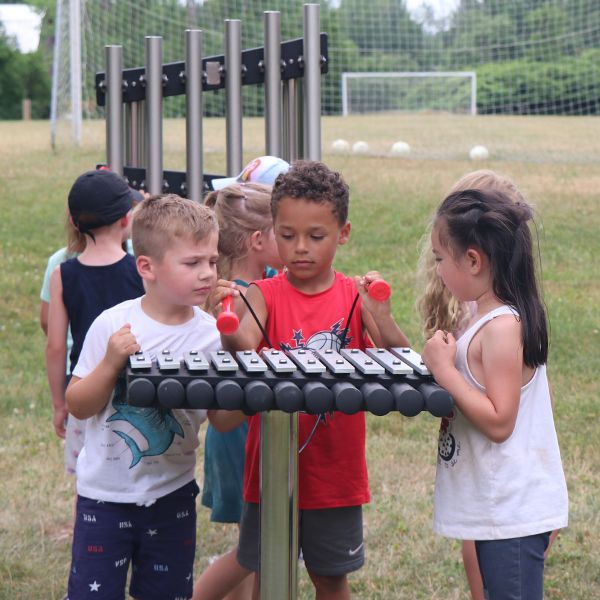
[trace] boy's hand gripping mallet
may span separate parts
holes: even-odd
[[[239,328],[239,319],[237,315],[233,310],[233,296],[228,296],[222,300],[222,310],[217,319],[216,325],[219,332],[225,335],[231,335]]]
[[[383,302],[389,299],[391,295],[391,287],[385,280],[377,279],[368,284],[367,291],[368,295],[373,299],[379,302]]]

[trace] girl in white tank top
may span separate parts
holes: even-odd
[[[451,293],[461,302],[476,301],[478,311],[457,343],[451,334],[439,330],[428,342],[422,356],[438,383],[447,389],[455,399],[456,407],[452,415],[443,421],[439,441],[434,507],[434,529],[444,536],[475,540],[485,586],[490,600],[513,598],[508,588],[513,585],[530,600],[540,600],[543,596],[543,549],[530,552],[530,559],[511,561],[514,543],[520,548],[541,542],[534,536],[547,536],[547,532],[567,525],[568,513],[567,492],[553,420],[550,394],[545,366],[548,347],[546,317],[536,283],[531,235],[527,223],[532,216],[531,208],[523,202],[513,202],[501,192],[468,190],[450,194],[442,203],[437,212],[432,233],[432,245],[440,276]],[[503,571],[498,575],[497,564],[503,564]]]

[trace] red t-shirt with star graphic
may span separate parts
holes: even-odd
[[[336,411],[333,416],[327,415],[327,421],[318,425],[312,438],[299,456],[299,508],[304,509],[319,509],[361,505],[370,501],[365,451],[366,422],[364,411],[350,416]],[[339,351],[341,337],[357,292],[354,280],[339,273],[335,273],[335,280],[330,288],[320,293],[311,295],[301,292],[291,285],[284,274],[272,278],[254,282],[263,293],[268,313],[265,329],[273,347],[280,349],[304,348],[325,350],[329,348]],[[249,502],[259,503],[259,472],[260,466],[259,445],[260,415],[249,418],[244,481],[244,499]],[[361,313],[361,303],[359,298],[347,333],[345,347],[365,349]],[[303,446],[315,424],[318,416],[299,413],[298,446]]]

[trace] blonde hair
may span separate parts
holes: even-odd
[[[67,208],[65,219],[65,224],[64,226],[67,239],[67,254],[71,255],[80,254],[85,250],[86,242],[85,234],[81,233],[73,224],[71,219],[69,210]]]
[[[273,228],[273,224],[271,212],[271,186],[257,183],[231,184],[220,190],[209,193],[205,200],[205,205],[213,210],[218,220],[220,232],[218,247],[219,253],[218,271],[220,276],[226,279],[230,278],[234,262],[246,256],[249,249],[249,239],[256,230],[265,233]]]
[[[421,248],[417,271],[417,282],[418,288],[421,292],[416,303],[417,308],[422,320],[423,332],[425,339],[429,338],[438,330],[456,332],[468,316],[466,304],[458,300],[450,293],[437,273],[437,265],[432,251],[431,242],[432,221],[420,243]],[[525,198],[515,184],[510,179],[491,170],[483,169],[466,174],[451,187],[449,194],[470,189],[496,191],[506,194],[513,202],[526,202]]]
[[[213,212],[198,202],[183,198],[174,194],[164,194],[149,197],[135,207],[133,214],[132,231],[132,242],[135,256],[145,255],[161,260],[169,246],[179,238],[191,238],[197,242],[204,239],[213,232],[218,232],[218,224]]]

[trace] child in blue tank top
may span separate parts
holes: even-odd
[[[67,245],[54,252],[48,259],[43,279],[40,295],[39,315],[40,325],[46,337],[48,333],[48,321],[50,301],[50,279],[57,266],[69,259],[78,256],[85,248],[86,243],[85,236],[78,231],[71,222],[69,213],[67,208],[66,213],[65,229],[67,236]],[[53,423],[57,437],[65,439],[64,462],[66,472],[73,475],[75,470],[76,457],[81,448],[80,436],[67,435],[67,427],[65,421],[60,419],[60,413],[58,421]],[[69,326],[66,335],[66,351],[69,355],[73,344]],[[70,372],[67,356],[65,367],[67,378]],[[78,431],[82,428],[78,427]]]
[[[70,354],[68,373],[75,367],[87,330],[95,318],[104,310],[125,300],[137,297],[144,293],[142,282],[137,272],[134,258],[123,250],[123,244],[129,236],[131,213],[134,193],[120,176],[109,171],[89,171],[78,177],[69,192],[68,201],[69,218],[73,226],[86,240],[85,247],[80,255],[60,263],[54,270],[50,278],[50,300],[48,309],[46,359],[47,371],[53,406],[55,429],[59,435],[67,416],[65,390],[68,376],[65,372],[67,349],[67,332],[70,326],[73,343]]]

